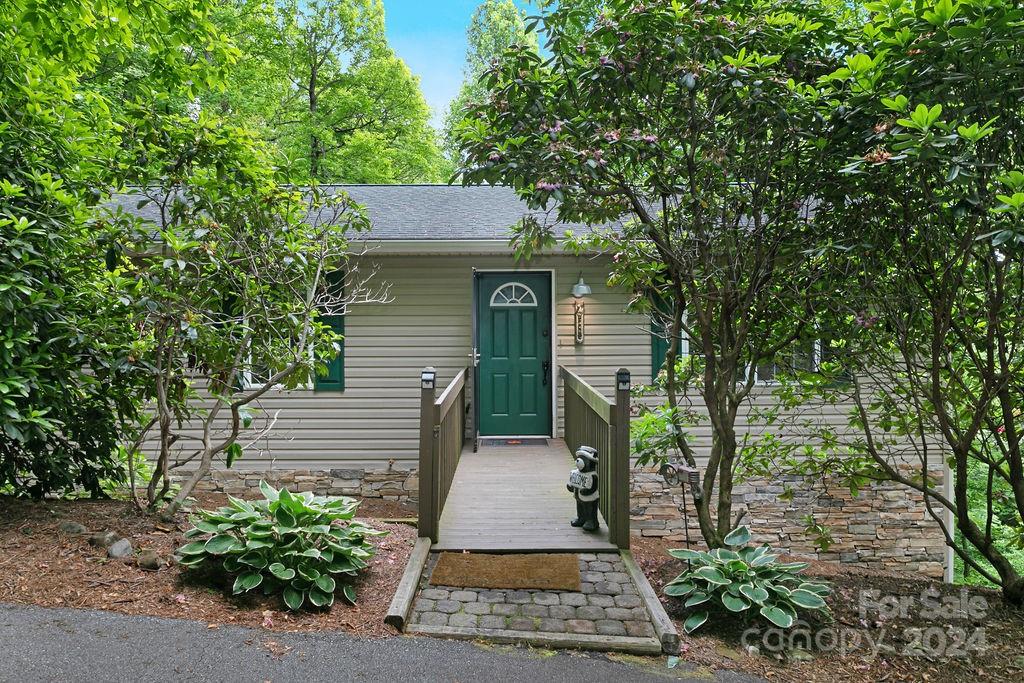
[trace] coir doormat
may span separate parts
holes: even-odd
[[[548,439],[544,438],[480,438],[480,446],[489,447],[526,446],[548,446]]]
[[[488,554],[466,553],[441,553],[430,578],[430,585],[442,586],[501,589],[580,591],[581,585],[578,556],[574,554]]]

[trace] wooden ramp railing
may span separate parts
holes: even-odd
[[[465,438],[468,367],[461,370],[437,398],[436,393],[436,370],[427,367],[421,374],[421,407],[420,416],[418,533],[419,537],[428,537],[435,543],[438,539],[438,523],[458,465]]]
[[[598,450],[599,509],[609,530],[609,540],[621,549],[629,549],[630,528],[629,511],[629,478],[630,372],[625,369],[618,370],[615,377],[615,401],[610,400],[569,369],[560,366],[559,370],[564,389],[564,435],[566,444],[572,454],[583,444]]]

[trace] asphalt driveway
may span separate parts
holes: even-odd
[[[54,609],[0,604],[0,681],[81,681],[100,682],[205,680],[216,681],[402,681],[557,681],[561,682],[711,680],[744,682],[757,680],[728,672],[713,672],[682,665],[668,670],[665,658],[642,661],[610,658],[606,655],[540,651],[425,638],[397,637],[371,640],[338,633],[294,634],[227,626],[210,629],[206,623],[127,615],[91,610]]]

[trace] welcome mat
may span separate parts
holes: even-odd
[[[548,439],[544,438],[532,438],[480,438],[480,445],[489,447],[498,446],[548,446]]]
[[[572,554],[499,554],[457,553],[441,553],[429,581],[430,585],[476,588],[501,589],[579,591],[581,587],[578,555]]]

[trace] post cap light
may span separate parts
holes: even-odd
[[[631,378],[630,373],[628,369],[619,369],[616,374],[616,381],[617,389],[621,391],[626,391],[630,390]]]
[[[590,295],[592,291],[591,287],[585,282],[581,272],[577,283],[572,287],[572,296],[577,299]]]
[[[426,367],[421,373],[421,387],[424,389],[434,389],[436,385],[436,369],[432,367]]]

